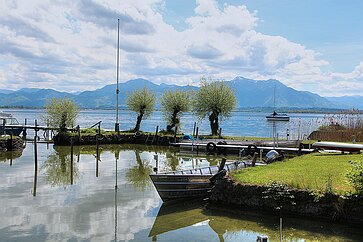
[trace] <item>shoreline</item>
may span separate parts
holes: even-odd
[[[262,210],[270,212],[275,211],[277,207],[281,208],[282,213],[289,215],[320,219],[337,222],[344,222],[363,225],[363,196],[354,195],[346,196],[331,194],[326,194],[320,197],[315,195],[310,191],[300,189],[292,188],[281,190],[272,186],[268,186],[238,183],[228,176],[216,181],[211,193],[210,200],[211,204],[221,206],[226,205],[230,205],[238,207],[242,209],[247,208],[258,210]]]

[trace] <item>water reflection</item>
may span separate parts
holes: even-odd
[[[268,216],[261,214],[235,214],[235,209],[228,209],[224,212],[207,209],[199,205],[183,208],[169,208],[164,205],[160,208],[161,201],[154,187],[147,182],[148,175],[154,167],[158,167],[159,171],[207,166],[220,160],[219,156],[197,156],[191,153],[181,154],[172,149],[130,145],[100,146],[98,157],[95,146],[74,147],[74,162],[72,166],[71,147],[52,147],[48,150],[45,144],[38,144],[38,170],[35,166],[34,153],[34,144],[28,144],[21,157],[15,158],[11,167],[8,163],[0,162],[0,215],[0,241],[160,241],[255,241],[258,234],[265,234],[274,240],[279,238],[279,221],[277,216]],[[305,221],[310,227],[295,219],[285,219],[284,238],[300,238],[308,240],[353,241],[363,233],[358,229],[346,230],[346,227],[332,226],[331,228],[315,221]],[[227,156],[232,160],[237,157]],[[98,177],[94,176],[97,169]],[[156,164],[155,154],[158,158]]]
[[[208,230],[212,232],[207,236],[213,241],[256,241],[257,235],[264,235],[269,237],[269,241],[280,241],[279,220],[278,216],[270,214],[263,214],[252,211],[241,211],[240,208],[229,208],[206,207],[206,203],[188,201],[187,203],[164,203],[161,207],[149,234],[153,241],[178,241],[177,237],[182,233],[187,234],[198,228],[202,231]],[[357,230],[348,226],[321,222],[316,221],[312,222],[307,220],[296,218],[285,218],[285,225],[283,231],[284,241],[360,241],[362,235]],[[189,238],[184,238],[186,242]]]
[[[45,173],[45,182],[52,186],[60,186],[66,188],[71,185],[79,179],[80,174],[79,169],[77,163],[73,163],[73,155],[70,147],[55,147],[54,152],[50,154],[41,167],[40,170]]]
[[[141,159],[140,153],[140,149],[135,149],[135,159],[137,163],[137,165],[130,168],[128,170],[126,173],[126,177],[129,182],[135,187],[142,190],[143,191],[147,186],[151,184],[151,180],[150,180],[149,176],[153,171],[153,169],[150,163],[150,160],[145,159]]]
[[[20,151],[12,151],[0,152],[0,162],[4,162],[5,163],[9,162],[9,165],[12,166],[13,164],[13,160],[18,158],[22,156],[23,150],[18,150]]]

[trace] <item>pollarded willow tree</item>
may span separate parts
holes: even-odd
[[[79,113],[79,109],[72,99],[65,97],[63,98],[53,98],[47,101],[47,104],[45,105],[46,113],[43,118],[47,122],[49,122],[50,126],[59,128],[59,132],[66,132],[67,128],[73,128],[75,125],[77,117]]]
[[[183,113],[186,112],[190,111],[190,92],[181,90],[173,90],[175,91],[170,90],[169,91],[165,91],[161,99],[161,108],[165,118],[167,122],[167,127],[166,127],[168,132],[171,132],[174,127],[178,127],[180,124],[180,118]]]
[[[202,119],[206,117],[209,118],[212,135],[218,135],[219,125],[219,117],[221,119],[230,117],[232,111],[236,105],[236,98],[232,89],[225,82],[221,81],[214,81],[210,80],[208,81],[203,77],[201,81],[201,86],[199,90],[196,94],[193,99],[193,111],[197,116],[197,117]]]
[[[135,127],[132,132],[138,132],[140,129],[141,121],[151,115],[155,108],[156,98],[154,93],[147,88],[145,87],[141,89],[136,90],[129,95],[128,94],[127,101],[127,105],[129,109],[137,113],[137,119]]]

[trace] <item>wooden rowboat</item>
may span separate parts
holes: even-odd
[[[208,197],[213,185],[213,183],[209,180],[221,170],[224,169],[219,166],[215,165],[215,166],[178,171],[172,171],[164,173],[155,174],[151,174],[150,177],[159,195],[164,202],[167,201],[179,199],[187,199],[201,197],[199,198],[204,198]],[[251,162],[238,162],[225,163],[224,168],[227,172],[238,169],[241,169],[251,165]]]

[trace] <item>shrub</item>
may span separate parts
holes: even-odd
[[[353,186],[357,193],[363,193],[363,162],[361,161],[350,161],[350,162],[352,166],[351,171],[350,169],[346,175],[347,178],[349,183]]]

